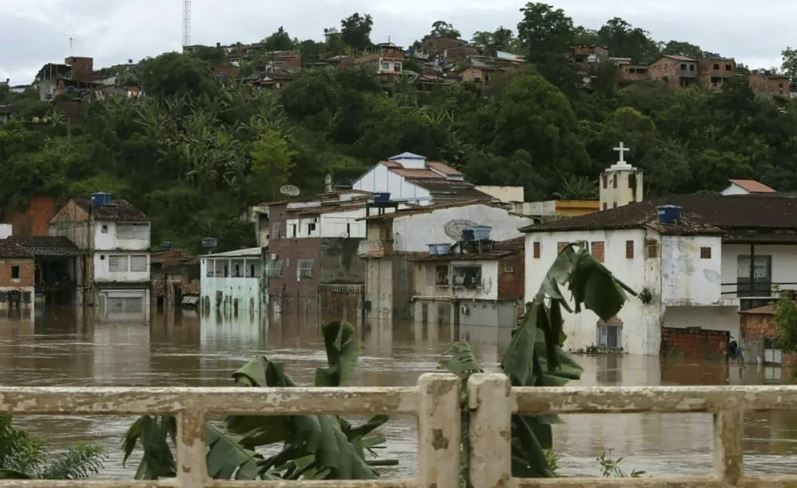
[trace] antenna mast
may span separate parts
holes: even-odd
[[[183,47],[190,46],[191,44],[191,0],[183,0],[183,23],[182,27],[183,33],[183,39],[182,41]]]

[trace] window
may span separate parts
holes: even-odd
[[[618,186],[618,177],[616,173],[613,176],[613,188],[617,188]]]
[[[252,278],[256,277],[256,268],[254,264],[251,264],[249,268],[247,277]]]
[[[732,71],[733,69],[732,64],[726,64],[725,67],[726,71]]]
[[[145,224],[118,224],[116,230],[118,239],[138,239],[140,240],[147,239],[149,226]]]
[[[514,266],[510,263],[505,263],[504,266],[504,273],[514,273]]]
[[[294,238],[298,237],[297,236],[297,229],[298,225],[296,224],[292,224],[290,225],[291,229],[291,236]]]
[[[689,71],[694,72],[696,67],[695,66],[694,64],[690,64],[689,69]]]
[[[681,70],[686,71],[687,69],[687,65],[686,63],[682,63],[681,66]]]
[[[145,272],[148,270],[147,263],[147,256],[143,255],[135,255],[130,257],[130,271],[135,272]]]
[[[752,271],[754,282],[752,286],[750,281],[751,269],[751,260],[749,255],[738,256],[737,291],[738,294],[744,296],[770,296],[771,292],[772,262],[772,257],[767,255],[756,255]]]
[[[381,65],[381,69],[384,71],[389,71],[390,69],[390,63],[388,62],[382,62]]]
[[[436,275],[435,284],[438,285],[449,285],[449,269],[448,265],[438,265],[435,269],[435,277]]]
[[[567,242],[558,242],[557,245],[557,253],[560,253],[571,243]]]
[[[282,277],[283,267],[283,260],[272,260],[268,267],[268,277],[278,278]]]
[[[20,267],[18,266],[12,266],[11,269],[11,279],[20,279]]]
[[[646,241],[647,258],[658,258],[658,241],[650,239]]]
[[[718,70],[720,69],[720,65],[717,63],[715,63],[713,67],[714,70]]]
[[[600,347],[614,349],[620,349],[622,346],[622,325],[618,319],[612,319],[608,322],[600,321],[598,323],[598,330],[597,345]]]
[[[473,289],[481,286],[481,266],[459,266],[453,268],[453,284],[456,286]]]
[[[402,64],[400,63],[394,63],[394,71],[397,72],[401,72],[402,70]]]
[[[711,259],[711,247],[701,247],[700,251],[701,259]]]
[[[312,275],[313,267],[313,260],[298,260],[297,273],[299,280],[303,279],[312,278],[313,274]]]
[[[602,180],[603,186],[604,189],[608,188],[608,175],[604,173],[602,176]]]
[[[536,259],[540,259],[541,255],[541,243],[539,242],[534,242],[533,245],[533,258]]]
[[[110,255],[109,258],[109,272],[129,272],[128,263],[128,256],[118,256]]]
[[[108,225],[102,225],[101,228],[101,233],[106,234],[107,234],[109,229],[108,230]]]
[[[608,210],[608,204],[607,202],[603,202],[602,207],[603,210]]]
[[[312,234],[316,229],[316,223],[314,222],[308,224],[308,234]]]
[[[625,251],[627,260],[628,259],[633,259],[634,257],[634,241],[632,240],[627,240],[626,243],[626,249]]]
[[[613,202],[613,208],[617,208],[618,207],[618,203],[617,202]]]
[[[272,225],[272,238],[276,239],[280,239],[281,235],[281,223],[277,222]]]
[[[603,241],[593,241],[591,244],[591,253],[594,259],[599,262],[603,263],[605,258],[605,245]]]

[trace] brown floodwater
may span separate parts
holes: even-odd
[[[235,319],[198,316],[190,311],[177,317],[153,313],[152,323],[97,323],[68,311],[56,311],[30,320],[0,318],[0,385],[14,386],[231,386],[230,373],[247,361],[261,354],[285,363],[286,370],[297,382],[311,385],[315,368],[326,362],[317,320],[263,320],[248,316]],[[567,415],[554,429],[555,450],[560,456],[561,475],[600,476],[597,457],[604,453],[623,460],[620,466],[628,473],[634,468],[652,474],[706,474],[712,467],[712,418],[706,414],[630,414],[622,415]],[[495,368],[501,351],[509,341],[509,331],[490,326],[458,328],[383,322],[367,324],[358,330],[363,349],[353,384],[367,386],[413,386],[421,373],[435,371],[438,358],[453,340],[469,340],[486,368]],[[779,383],[789,380],[790,373],[776,369],[702,362],[696,363],[652,357],[622,355],[616,356],[578,356],[577,361],[585,368],[581,380],[572,385],[725,385]],[[55,451],[78,442],[96,442],[106,449],[108,457],[101,478],[131,478],[136,466],[135,460],[123,468],[120,447],[124,432],[134,418],[82,417],[23,417],[16,420]],[[797,415],[787,412],[749,413],[745,419],[745,469],[754,473],[797,473]],[[380,457],[400,460],[399,466],[386,471],[385,476],[412,476],[416,468],[416,426],[413,418],[394,418],[383,430],[389,442]]]

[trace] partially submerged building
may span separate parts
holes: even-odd
[[[614,319],[604,322],[589,311],[564,317],[569,349],[584,349],[591,346],[622,350],[634,354],[679,353],[674,345],[682,334],[697,334],[693,341],[720,332],[727,341],[741,337],[737,312],[768,303],[784,290],[796,289],[794,277],[797,272],[797,199],[778,196],[743,196],[687,195],[631,204],[585,216],[526,227],[526,300],[532,299],[559,252],[569,243],[585,242],[592,254],[622,281],[641,294],[639,298],[632,298]]]
[[[524,308],[524,239],[520,237],[511,240],[495,242],[489,239],[477,240],[461,240],[451,248],[438,249],[414,258],[413,288],[412,299],[414,311],[414,321],[429,325],[445,325],[481,327],[514,327]]]
[[[245,313],[258,315],[265,305],[264,284],[263,249],[258,247],[206,255],[200,258],[201,294],[200,302],[203,312],[236,316]]]
[[[35,275],[34,259],[32,254],[21,245],[8,239],[0,239],[0,312],[16,313],[22,316],[33,316],[34,309]]]
[[[150,304],[150,223],[146,215],[127,201],[120,199],[114,200],[108,193],[94,193],[90,199],[71,198],[50,221],[49,235],[67,237],[81,252],[84,258],[81,273],[86,281],[79,299],[84,305],[95,306],[99,320],[149,320]]]

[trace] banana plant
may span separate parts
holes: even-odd
[[[584,309],[590,310],[604,320],[614,317],[626,302],[628,293],[636,295],[634,291],[614,277],[610,271],[592,257],[585,242],[569,244],[563,249],[547,273],[537,294],[527,306],[525,315],[513,331],[512,339],[503,356],[500,368],[510,379],[512,385],[525,387],[562,386],[571,380],[580,378],[582,368],[562,349],[566,336],[563,331],[563,310],[572,313],[579,313]],[[552,424],[558,422],[557,416],[534,416],[512,415],[512,472],[515,477],[528,478],[555,477],[546,457],[546,450],[552,448]],[[467,343],[455,343],[439,363],[440,367],[456,374],[464,381],[472,374],[484,371]],[[467,452],[467,430],[463,429],[464,451]],[[562,286],[570,292],[571,299],[565,297]],[[467,422],[466,408],[462,413]]]
[[[208,424],[208,449],[206,458],[209,476],[215,479],[235,480],[284,479],[369,480],[379,476],[373,466],[386,463],[369,460],[367,455],[374,453],[373,449],[384,443],[384,437],[373,432],[389,420],[386,416],[375,416],[363,425],[354,426],[341,417],[328,415],[294,415],[290,416],[236,416],[227,418],[224,427]],[[155,479],[174,476],[176,471],[175,458],[172,452],[176,428],[173,416],[156,418],[146,416],[137,420],[128,430],[123,447],[125,462],[139,444],[144,450],[136,475],[136,479]],[[322,328],[329,367],[316,369],[315,385],[321,387],[334,387],[346,385],[355,371],[359,350],[353,326],[344,322],[331,322]],[[283,364],[261,357],[246,364],[232,374],[237,386],[260,388],[280,387],[285,388],[296,387],[294,381],[285,373]],[[261,453],[264,448],[282,445],[279,450],[268,456]]]

